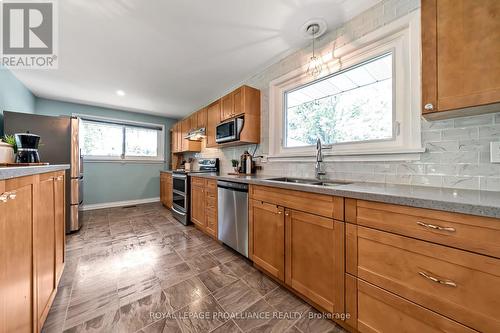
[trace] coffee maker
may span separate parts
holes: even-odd
[[[40,161],[38,150],[39,143],[40,139],[40,136],[28,132],[24,133],[15,133],[16,146],[17,145],[16,163],[39,163]]]

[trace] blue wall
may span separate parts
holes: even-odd
[[[30,113],[35,113],[35,101],[36,97],[12,74],[10,70],[0,67],[0,137],[3,136],[3,111],[10,111]]]
[[[159,171],[165,168],[165,164],[150,162],[141,163],[105,162],[89,162],[84,163],[84,204],[91,204],[151,198],[159,196]],[[107,108],[36,98],[35,109],[37,114],[57,116],[62,115],[82,114],[134,121],[165,124],[165,156],[168,160],[170,153],[170,145],[168,131],[177,120],[172,119],[130,112]]]

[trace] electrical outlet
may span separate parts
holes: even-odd
[[[490,145],[490,159],[491,163],[500,163],[500,142],[491,142]]]
[[[262,163],[266,163],[268,162],[268,158],[267,155],[263,155],[260,159],[261,164]]]

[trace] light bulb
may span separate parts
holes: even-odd
[[[323,66],[323,61],[321,57],[317,57],[314,55],[310,58],[309,65],[307,70],[307,74],[315,78],[319,76],[322,70]]]

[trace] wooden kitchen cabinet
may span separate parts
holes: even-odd
[[[221,104],[220,99],[207,107],[207,115],[206,138],[206,147],[217,147],[218,145],[215,140],[216,140],[216,127],[220,121],[220,116]]]
[[[55,229],[55,261],[56,267],[55,271],[56,281],[56,286],[60,279],[63,271],[65,260],[65,187],[65,172],[57,172],[54,177],[54,207]]]
[[[43,325],[55,295],[58,283],[64,267],[65,219],[65,171],[61,171],[23,177],[0,181],[0,333],[21,332],[39,332]]]
[[[204,232],[206,228],[206,221],[205,198],[205,179],[196,177],[191,177],[191,207],[190,211],[191,215],[191,221],[199,228]]]
[[[217,194],[218,196],[217,187],[217,180],[206,179],[205,182],[205,206],[206,228],[206,233],[212,237],[218,240],[218,218],[217,211],[218,207]]]
[[[207,108],[202,108],[204,109],[199,110],[196,114],[197,123],[196,128],[206,128],[207,124]]]
[[[285,283],[325,310],[331,313],[344,313],[344,223],[332,219],[294,210],[285,209]]]
[[[182,142],[181,137],[182,134],[180,128],[180,122],[177,123],[172,126],[172,151],[173,153],[177,153],[182,151],[182,145],[181,147]]]
[[[35,260],[36,272],[35,279],[37,291],[37,317],[39,323],[43,323],[48,313],[51,303],[56,291],[56,265],[55,258],[56,250],[55,199],[55,188],[54,175],[51,173],[40,175],[38,202],[38,212],[34,230],[35,230],[34,245]]]
[[[250,199],[249,202],[249,252],[251,260],[259,267],[278,280],[285,281],[285,219],[283,207],[261,201]]]
[[[160,174],[160,200],[161,202],[166,208],[171,209],[173,204],[173,184],[172,173],[162,172]]]
[[[0,333],[21,332],[31,332],[36,330],[36,320],[34,313],[36,308],[34,304],[35,292],[33,281],[33,254],[32,249],[33,243],[32,238],[33,218],[36,213],[36,198],[37,176],[29,176],[4,181],[0,181]]]
[[[500,0],[422,0],[421,8],[422,50],[422,102],[423,114],[433,117],[441,115],[445,111],[475,107],[500,102]],[[452,113],[448,112],[451,116],[472,114],[461,111]],[[486,108],[476,109],[475,113],[487,111],[496,111],[497,107],[491,110]]]

